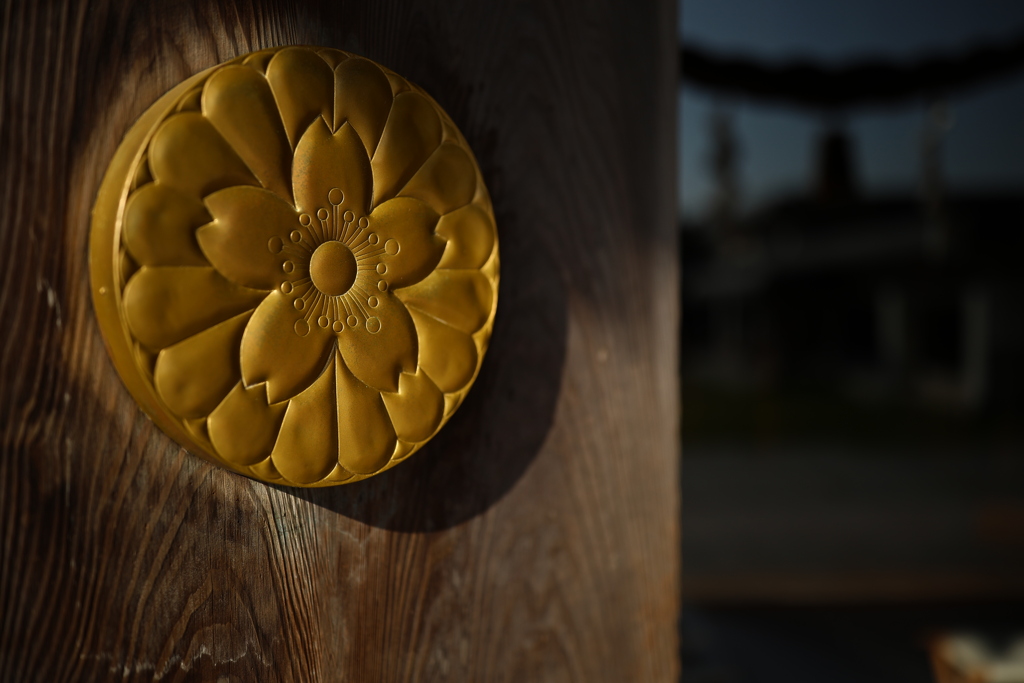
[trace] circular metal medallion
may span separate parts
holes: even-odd
[[[371,60],[332,49],[286,46],[233,59],[184,81],[157,101],[130,130],[107,170],[93,213],[90,260],[94,304],[107,348],[128,390],[159,426],[187,449],[232,470],[268,482],[297,486],[346,484],[376,474],[409,457],[441,428],[463,400],[479,369],[493,325],[498,283],[498,247],[492,208],[479,170],[466,141],[444,111],[421,89]]]

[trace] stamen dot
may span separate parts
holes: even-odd
[[[346,211],[343,216],[344,220],[348,222],[352,222],[353,221],[355,217],[353,212],[351,211]]]
[[[322,208],[318,210],[317,215],[320,220],[325,220],[328,218],[329,214],[327,210],[323,208]]]
[[[378,272],[378,274],[383,275],[387,272],[387,268],[386,264],[382,263],[379,263],[376,268],[376,272]]]
[[[291,293],[293,291],[293,287],[292,283],[286,281],[286,282],[282,283],[280,287],[282,293],[287,294]]]
[[[366,328],[371,334],[375,334],[381,330],[381,324],[379,319],[375,317],[369,317],[366,322]]]
[[[307,226],[311,223],[311,217],[307,214],[301,214],[299,218],[300,225]]]
[[[293,230],[290,234],[290,239],[294,242],[300,242],[302,238],[301,232],[297,230]]]
[[[386,281],[382,280],[378,282],[378,289],[383,292],[388,290],[388,284]]]
[[[305,300],[301,298],[297,298],[294,302],[294,307],[298,310],[302,311],[305,307]]]
[[[340,321],[335,321],[332,326],[333,331],[336,333],[340,333],[343,329],[343,325],[341,321],[339,320]]]
[[[267,245],[269,251],[273,254],[277,254],[281,252],[283,248],[283,240],[279,237],[275,236],[270,238]]]
[[[293,329],[298,336],[303,337],[309,332],[309,326],[305,319],[300,319],[295,322]]]
[[[377,297],[373,296],[370,296],[367,301],[368,305],[371,307],[375,308],[379,305],[379,301]]]
[[[330,190],[328,196],[329,202],[333,205],[337,205],[341,204],[344,198],[344,194],[342,192],[339,188],[334,188]]]
[[[318,323],[321,328],[326,328],[330,324],[330,320],[325,316],[320,316],[318,319]]]
[[[370,233],[368,237],[367,236],[367,241],[372,245],[376,245],[379,241],[379,236],[375,233]]]
[[[364,229],[367,228],[369,223],[367,218],[364,216],[359,219],[358,223],[359,227]]]
[[[346,320],[346,324],[350,327],[355,327],[358,323],[358,319],[353,315],[349,315]]]
[[[295,265],[292,261],[285,261],[282,265],[282,270],[286,273],[290,273],[294,271]]]
[[[400,250],[400,246],[396,239],[389,239],[384,246],[385,252],[390,255],[394,255],[398,254]]]

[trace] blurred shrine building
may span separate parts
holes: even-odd
[[[711,122],[711,167],[717,194],[705,219],[682,224],[684,391],[701,397],[699,404],[718,394],[737,395],[770,391],[818,397],[828,394],[855,403],[970,414],[1018,402],[1024,380],[1024,278],[1024,201],[1020,192],[953,193],[945,186],[939,154],[950,118],[942,99],[954,89],[1015,70],[1024,63],[1024,39],[1006,46],[981,48],[950,59],[936,59],[903,68],[871,63],[833,71],[800,64],[779,68],[708,56],[698,48],[686,48],[682,58],[684,77],[697,86],[757,99],[773,99],[810,108],[832,119],[854,104],[914,100],[929,105],[921,140],[918,191],[868,196],[860,190],[855,161],[855,141],[840,127],[827,127],[816,145],[812,185],[798,195],[780,198],[750,216],[737,216],[736,141],[729,116],[719,111]]]

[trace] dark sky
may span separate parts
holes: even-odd
[[[683,39],[723,54],[741,54],[776,63],[807,57],[828,64],[841,64],[867,57],[884,57],[896,61],[913,61],[933,53],[954,54],[980,41],[1004,41],[1024,30],[1024,0],[856,0],[682,0],[680,35]],[[953,189],[997,188],[1024,188],[1024,71],[954,94],[949,100],[954,119],[944,151],[945,175]],[[778,193],[800,191],[809,184],[815,140],[827,122],[815,112],[782,105],[769,105],[735,99],[718,99],[719,104],[733,115],[741,153],[741,194],[744,208],[755,208]],[[861,108],[848,113],[847,126],[856,143],[859,174],[865,191],[914,190],[919,179],[919,141],[926,111],[924,102],[908,102],[897,106]],[[681,90],[681,161],[680,198],[686,215],[700,216],[710,191],[708,120],[716,101],[709,93],[684,86]]]

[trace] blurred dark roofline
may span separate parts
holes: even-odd
[[[748,57],[720,55],[689,42],[680,49],[681,77],[687,82],[716,92],[825,110],[835,110],[860,105],[891,104],[917,98],[939,98],[959,89],[1010,73],[1024,66],[1024,33],[1019,33],[1013,40],[997,45],[978,45],[957,54],[932,56],[913,63],[902,64],[878,59],[867,60],[847,66],[829,67],[805,59],[783,64],[770,64]]]

